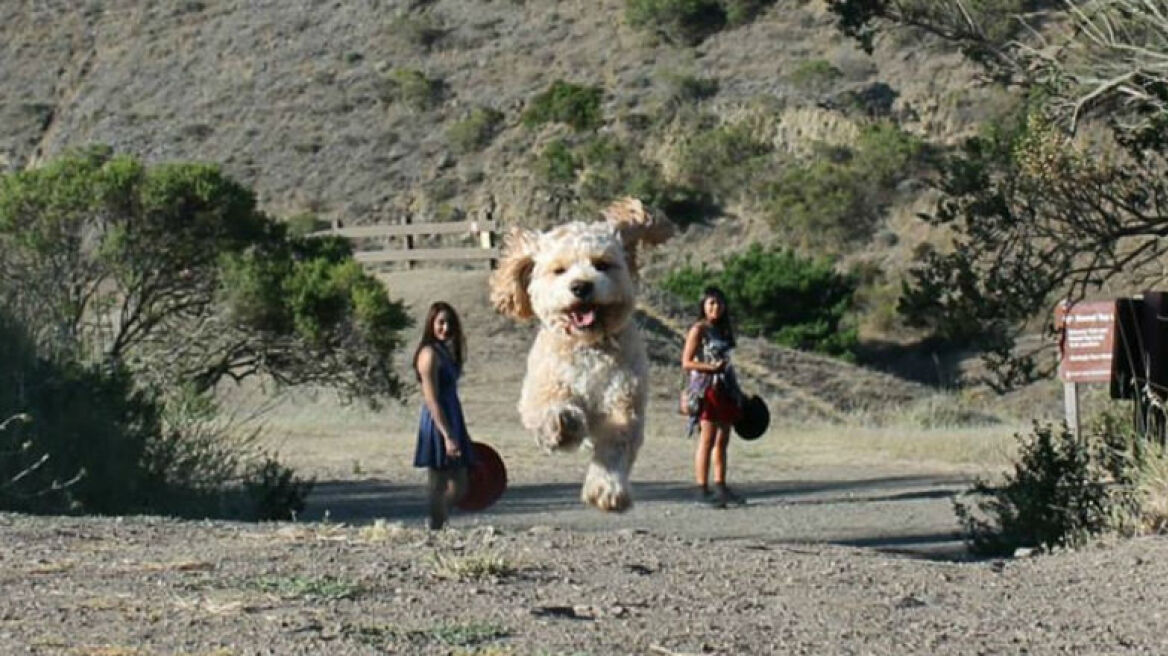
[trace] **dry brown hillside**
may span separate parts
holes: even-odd
[[[0,167],[15,171],[79,145],[101,142],[152,161],[181,159],[219,162],[235,177],[255,187],[264,206],[280,216],[309,211],[353,222],[384,220],[412,211],[423,220],[479,210],[492,196],[504,221],[537,224],[554,220],[545,190],[532,183],[527,158],[556,129],[530,130],[518,124],[524,104],[556,79],[603,87],[606,130],[619,131],[637,116],[653,116],[665,100],[670,80],[683,74],[717,80],[720,90],[701,107],[727,121],[746,114],[761,101],[779,109],[773,137],[781,147],[796,150],[849,129],[847,117],[822,109],[846,92],[887,84],[896,116],[907,129],[943,142],[969,130],[994,100],[970,86],[971,74],[955,54],[889,42],[870,58],[837,32],[821,3],[781,0],[750,25],[720,33],[692,49],[658,42],[626,25],[623,1],[578,2],[468,1],[327,3],[226,0],[48,2],[15,0],[0,6]],[[503,112],[503,130],[483,151],[461,154],[451,147],[446,131],[476,105]],[[444,86],[440,103],[421,111],[391,100],[386,87],[395,71],[418,71]],[[666,134],[643,147],[668,168],[669,140],[685,136]],[[825,80],[799,80],[809,63],[832,67]]]
[[[262,207],[282,218],[306,212],[352,224],[398,220],[407,213],[417,221],[444,220],[490,209],[505,224],[543,226],[581,211],[558,202],[533,173],[532,157],[566,131],[562,125],[524,126],[521,112],[556,79],[602,88],[604,124],[599,133],[635,142],[640,155],[670,177],[687,124],[663,119],[678,78],[716,80],[718,93],[699,102],[697,109],[727,124],[750,126],[783,157],[806,157],[816,143],[847,143],[863,118],[837,109],[850,98],[874,92],[889,101],[888,118],[933,143],[953,142],[988,114],[1000,99],[978,88],[959,56],[933,46],[888,40],[870,57],[837,32],[822,2],[779,0],[750,24],[718,33],[695,47],[677,47],[627,25],[624,1],[550,2],[455,0],[341,3],[211,0],[50,2],[17,0],[0,5],[0,169],[20,170],[72,148],[97,142],[151,161],[210,160],[255,189]],[[797,399],[802,412],[821,417],[916,395],[916,390],[838,363],[751,343],[744,345],[742,357],[757,364],[757,383],[779,399]],[[897,276],[927,233],[913,216],[933,202],[911,179],[897,189],[869,243],[851,243],[841,263],[866,262],[870,270],[885,271],[864,298],[865,328],[893,341],[902,338],[892,316]],[[692,225],[644,268],[649,284],[681,262],[712,262],[753,242],[784,243],[756,214],[748,199],[730,198],[709,221]],[[477,106],[502,112],[500,131],[480,150],[456,149],[449,132]],[[403,71],[420,73],[437,85],[433,105],[422,108],[400,101],[394,85]],[[650,324],[668,342],[670,324],[647,309]]]

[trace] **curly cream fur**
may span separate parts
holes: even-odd
[[[505,242],[503,258],[491,281],[491,300],[499,312],[520,319],[539,317],[540,329],[530,352],[518,407],[523,425],[535,434],[537,443],[547,450],[572,450],[584,443],[591,445],[592,456],[582,491],[582,500],[606,511],[623,511],[632,504],[628,476],[643,440],[648,367],[644,343],[631,318],[635,302],[636,246],[661,242],[674,232],[669,221],[651,216],[637,199],[621,199],[604,211],[607,222],[569,223],[544,232],[513,231]],[[577,319],[581,306],[589,311],[590,322],[582,326]],[[573,287],[587,286],[586,297]]]

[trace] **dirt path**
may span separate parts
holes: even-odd
[[[294,523],[251,524],[136,518],[42,518],[0,514],[0,653],[85,655],[416,654],[538,655],[1167,653],[1168,649],[1168,539],[1148,539],[1076,552],[1004,561],[966,560],[956,532],[951,500],[990,459],[985,452],[1011,433],[1010,426],[935,433],[848,423],[804,424],[809,417],[780,415],[773,430],[757,442],[731,442],[731,482],[750,499],[746,507],[718,510],[691,502],[692,448],[673,409],[672,346],[663,337],[656,358],[647,439],[633,474],[636,506],[624,515],[601,514],[578,501],[586,454],[543,455],[516,425],[515,402],[531,330],[510,326],[484,310],[485,289],[423,271],[396,278],[413,291],[415,313],[424,299],[453,295],[468,324],[472,356],[461,388],[472,434],[498,448],[507,463],[510,485],[499,503],[484,512],[456,515],[446,531],[423,530],[422,474],[409,466],[417,420],[417,398],[375,411],[339,406],[323,397],[295,396],[271,415],[265,439],[289,463],[319,481],[306,512]],[[800,384],[847,379],[807,368]],[[246,389],[235,400],[248,406]]]

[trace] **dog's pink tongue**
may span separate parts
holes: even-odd
[[[585,310],[574,310],[570,312],[570,317],[574,326],[578,328],[586,328],[591,326],[595,321],[595,312],[591,309]]]

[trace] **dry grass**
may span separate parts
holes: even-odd
[[[436,578],[461,581],[499,581],[515,574],[519,568],[512,562],[502,555],[497,553],[482,553],[462,555],[452,555],[440,553],[435,553],[433,557],[433,564],[432,573]]]

